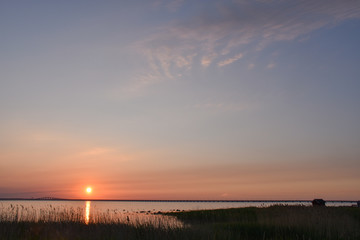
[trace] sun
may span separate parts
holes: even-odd
[[[92,191],[92,188],[91,187],[87,187],[86,190],[86,191],[89,195]]]

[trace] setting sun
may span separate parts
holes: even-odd
[[[93,192],[92,191],[92,189],[93,188],[90,187],[86,188],[86,192],[89,193]]]

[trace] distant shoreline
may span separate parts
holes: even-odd
[[[129,202],[263,202],[270,203],[293,202],[308,203],[312,201],[313,200],[156,200],[148,199],[150,200],[128,199],[75,199],[55,198],[45,197],[43,198],[0,198],[0,201],[108,201]],[[356,200],[326,200],[326,202],[332,202],[351,203],[355,203],[358,201]]]

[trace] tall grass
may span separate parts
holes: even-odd
[[[67,208],[54,207],[51,205],[39,209],[32,206],[25,206],[17,204],[11,204],[7,207],[0,207],[0,221],[5,222],[3,221],[16,222],[48,222],[67,221],[80,222],[84,220],[84,211],[81,207],[75,208],[71,207]]]
[[[126,213],[122,215],[115,211],[107,211],[97,215],[88,224],[84,220],[84,209],[79,208],[61,209],[52,207],[38,212],[31,208],[13,205],[9,208],[9,212],[0,211],[0,239],[138,239],[194,239],[198,240],[233,239],[254,240],[272,239],[276,240],[281,239],[337,240],[342,239],[347,240],[360,239],[360,209],[348,207],[316,207],[294,206],[276,206],[264,208],[244,208],[178,212],[171,212],[160,215],[145,214],[141,215]],[[179,219],[181,224],[168,224],[172,221],[179,223]],[[143,221],[143,216],[148,217],[148,221]],[[124,216],[116,221],[116,217]]]
[[[90,223],[100,223],[105,224],[120,223],[137,226],[138,225],[149,224],[155,227],[183,227],[183,223],[172,216],[168,216],[156,214],[152,214],[149,212],[123,212],[116,210],[107,209],[105,212],[94,209],[88,211],[89,216],[86,216],[87,212],[85,208],[81,207],[73,208],[75,207],[55,206],[49,205],[39,208],[34,208],[33,206],[27,207],[20,204],[11,204],[6,207],[0,206],[0,222],[43,222],[73,222],[89,224]]]
[[[187,232],[181,230],[184,226],[182,222],[178,221],[176,217],[170,216],[152,214],[145,212],[122,212],[114,210],[108,210],[104,212],[98,212],[94,211],[90,214],[89,221],[87,221],[85,209],[80,207],[77,208],[55,207],[51,205],[38,209],[33,207],[26,207],[22,205],[13,204],[7,207],[0,207],[0,239],[185,239],[177,237],[183,236]]]
[[[175,216],[187,223],[197,230],[202,232],[203,239],[308,239],[315,240],[332,239],[336,240],[341,239],[360,239],[360,209],[349,207],[316,207],[294,206],[273,206],[266,208],[248,208],[228,209],[205,211],[192,211],[180,213],[166,213],[169,215]]]

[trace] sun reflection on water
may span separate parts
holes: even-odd
[[[85,216],[84,215],[85,221],[85,223],[88,224],[90,220],[90,209],[91,201],[86,201]]]

